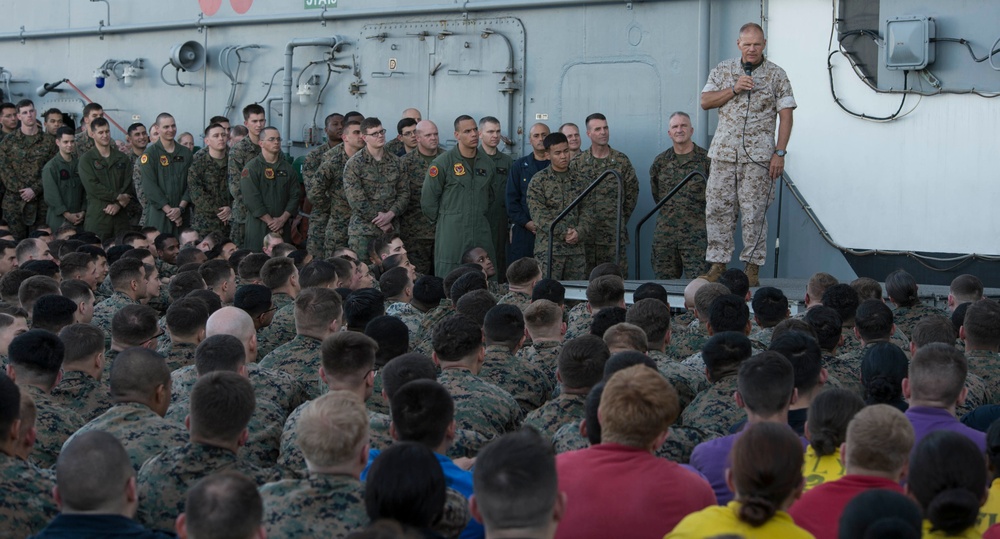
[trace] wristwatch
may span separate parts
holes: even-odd
[[[786,150],[779,149],[774,151],[775,155],[776,155],[783,158],[786,156],[787,152]]]

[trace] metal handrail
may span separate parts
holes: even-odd
[[[588,195],[601,183],[610,176],[615,176],[618,185],[617,194],[617,209],[615,253],[615,264],[619,264],[621,253],[622,211],[624,191],[624,180],[617,171],[610,169],[604,172],[579,195],[557,216],[553,220],[549,227],[549,235],[547,255],[547,266],[546,277],[551,278],[552,271],[554,232],[555,226],[566,217],[568,213],[581,203],[584,198]]]
[[[664,204],[668,201],[695,176],[701,176],[707,183],[707,178],[701,171],[693,171],[683,178],[670,192],[657,202],[653,209],[649,212],[639,221],[635,227],[634,241],[635,245],[635,257],[636,279],[641,279],[641,249],[640,232],[643,225],[655,214],[659,211]]]

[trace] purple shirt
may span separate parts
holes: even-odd
[[[971,428],[961,423],[952,413],[945,409],[923,406],[911,407],[904,413],[910,421],[915,431],[914,449],[922,439],[932,432],[942,430],[960,433],[972,440],[979,448],[981,452],[986,453],[986,434]]]

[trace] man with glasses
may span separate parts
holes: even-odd
[[[325,153],[321,164],[315,174],[315,184],[310,192],[325,194],[329,199],[329,217],[324,225],[317,221],[317,227],[325,226],[323,250],[318,252],[310,251],[317,258],[332,256],[335,250],[346,247],[351,210],[343,191],[343,176],[345,163],[365,146],[364,136],[360,128],[360,119],[345,120],[342,136],[343,143],[332,148]]]
[[[257,251],[262,248],[264,237],[269,231],[281,234],[286,243],[291,241],[291,217],[296,213],[301,192],[301,185],[295,168],[282,158],[280,147],[282,139],[276,127],[266,127],[261,131],[260,138],[261,154],[251,160],[241,172],[240,189],[247,212],[245,248]]]
[[[399,157],[385,151],[385,130],[377,117],[369,117],[362,121],[360,126],[366,146],[348,160],[345,166],[343,179],[345,196],[351,209],[351,217],[348,229],[348,246],[357,252],[366,252],[369,241],[391,231],[398,229],[398,217],[406,209],[409,196],[407,178],[402,174]]]

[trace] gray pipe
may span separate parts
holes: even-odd
[[[711,43],[710,29],[711,19],[711,0],[699,0],[699,25],[698,29],[700,42],[698,55],[697,80],[698,87],[696,95],[700,96],[701,90],[708,78],[710,67],[710,60],[709,56]],[[709,111],[696,104],[698,124],[697,132],[703,148],[709,148]]]
[[[282,145],[286,154],[290,154],[292,142],[291,129],[292,74],[294,49],[303,46],[322,46],[335,48],[347,41],[342,35],[325,38],[297,38],[287,43],[285,50],[282,98],[282,117],[281,121],[283,141]]]

